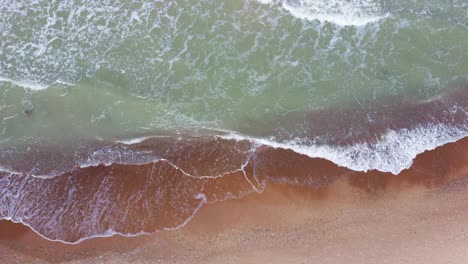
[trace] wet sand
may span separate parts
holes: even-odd
[[[152,235],[133,238],[114,237],[88,240],[77,245],[70,245],[46,241],[25,227],[4,221],[0,225],[0,254],[4,263],[152,263],[467,263],[468,257],[468,168],[461,167],[454,171],[450,171],[451,178],[435,186],[401,184],[397,177],[386,179],[385,188],[381,188],[377,179],[358,182],[362,185],[366,184],[368,188],[362,188],[353,177],[339,180],[324,189],[316,190],[308,188],[280,185],[271,185],[261,194],[254,194],[242,199],[206,205],[190,224],[180,230],[157,233]]]
[[[88,240],[75,245],[47,241],[26,227],[6,221],[0,221],[0,254],[3,263],[468,263],[468,137],[418,156],[411,168],[396,176],[391,174],[372,171],[365,173],[348,173],[317,189],[311,186],[287,185],[272,181],[262,193],[254,193],[238,199],[204,205],[189,224],[179,230],[159,232],[152,235],[129,238],[118,236]],[[264,157],[279,155],[284,164],[274,161],[276,174],[281,175],[285,170],[296,175],[322,174],[343,170],[328,162],[305,159],[285,153],[272,152]],[[309,173],[308,165],[316,169]],[[270,170],[269,174],[273,180],[275,176]]]

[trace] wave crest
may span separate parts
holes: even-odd
[[[389,15],[384,13],[381,2],[373,0],[350,0],[346,1],[342,0],[332,0],[328,1],[324,0],[284,0],[280,1],[270,0],[257,0],[264,4],[279,4],[294,16],[302,19],[313,20],[317,20],[321,22],[329,22],[341,26],[363,26],[370,23],[375,23]]]

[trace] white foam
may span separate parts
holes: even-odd
[[[114,142],[119,143],[126,145],[129,145],[138,144],[143,142],[148,139],[153,138],[151,137],[138,137],[140,138],[136,138],[125,140],[118,140]]]
[[[21,217],[17,217],[7,216],[5,217],[0,217],[0,220],[5,220],[21,224],[30,228],[30,229],[41,237],[49,241],[56,242],[60,242],[66,244],[75,245],[87,240],[97,238],[105,238],[112,237],[118,235],[125,237],[135,237],[145,235],[149,235],[153,233],[143,231],[132,233],[126,233],[115,231],[111,228],[103,231],[103,232],[83,237],[76,241],[72,242],[67,241],[59,239],[53,239],[49,238],[42,234],[34,228],[26,221]],[[207,203],[207,199],[205,194],[199,192],[194,198],[200,201],[197,207],[193,210],[192,214],[185,219],[182,223],[174,227],[163,228],[159,230],[155,230],[154,232],[167,231],[174,231],[182,228],[192,221],[195,216],[202,207],[203,205]]]
[[[142,151],[134,150],[130,149],[125,146],[122,147],[118,146],[109,146],[94,150],[87,155],[78,159],[76,164],[81,168],[95,167],[100,165],[109,166],[113,164],[120,164],[127,165],[125,164],[139,165],[146,164],[160,160],[160,159],[156,154],[151,151]]]
[[[53,84],[59,84],[67,86],[75,86],[76,84],[69,82],[61,80],[57,80],[54,82],[50,84],[46,84],[32,81],[26,81],[16,80],[9,78],[0,76],[0,82],[7,82],[20,87],[27,89],[39,91],[37,90],[44,90],[48,88]]]
[[[0,76],[0,82],[8,82],[14,85],[29,89],[34,90],[43,90],[48,88],[50,86],[48,85],[34,82],[26,81],[20,81],[4,77]]]
[[[275,148],[287,149],[312,158],[321,158],[329,160],[338,165],[357,171],[361,171],[378,170],[384,172],[389,172],[396,175],[411,166],[416,156],[426,151],[431,150],[448,143],[455,142],[463,138],[468,136],[468,127],[455,128],[444,125],[431,125],[433,126],[422,127],[411,129],[403,129],[399,131],[390,131],[386,134],[376,143],[357,143],[353,145],[343,147],[341,146],[317,145],[309,141],[298,139],[291,141],[283,142],[279,142],[273,139],[251,137],[234,133],[218,136],[225,139],[244,140],[248,140],[258,145],[266,145]]]
[[[363,26],[370,23],[375,23],[389,15],[383,12],[380,1],[372,0],[256,0],[263,4],[278,4],[288,11],[294,16],[302,19],[311,20],[317,20],[321,22],[329,22],[341,26]]]
[[[167,138],[172,136],[160,135],[153,135],[151,136],[146,136],[134,138],[118,140],[115,140],[114,143],[118,143],[126,145],[130,145],[139,144],[149,139],[158,138]]]

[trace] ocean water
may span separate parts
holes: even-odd
[[[205,203],[237,198],[263,190],[269,182],[297,184],[319,188],[338,178],[357,172],[375,171],[397,175],[409,170],[418,154],[468,137],[468,2],[461,0],[393,0],[240,0],[236,1],[182,0],[150,1],[108,0],[90,1],[0,0],[0,218],[23,223],[48,239],[74,243],[93,237],[117,234],[136,235],[180,227],[187,223]]]

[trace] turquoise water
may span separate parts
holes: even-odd
[[[337,105],[364,103],[388,96],[430,98],[448,88],[450,83],[468,76],[468,5],[463,1],[276,1],[261,2],[244,0],[240,1],[159,1],[149,3],[126,1],[8,1],[0,2],[1,18],[0,64],[2,117],[2,139],[14,140],[23,137],[122,137],[129,134],[193,129],[204,127],[245,132],[256,131],[256,127],[246,127],[245,122],[278,116],[291,112],[302,112],[333,107]],[[26,109],[34,110],[32,115],[24,115]]]

